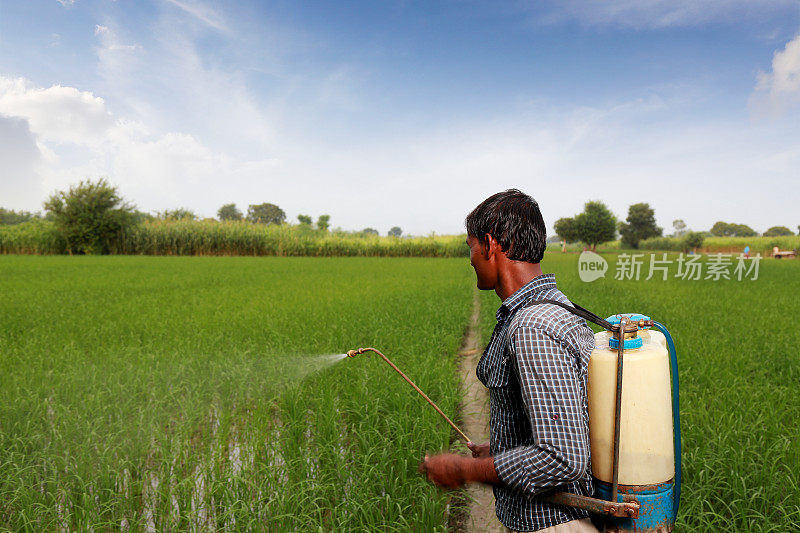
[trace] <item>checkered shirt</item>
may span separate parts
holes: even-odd
[[[551,299],[570,304],[569,300],[557,289],[553,273],[536,277],[505,300],[496,314],[497,322],[490,341],[477,366],[476,375],[489,390],[490,406],[490,449],[501,485],[495,486],[496,512],[501,523],[512,530],[534,531],[589,516],[586,511],[546,502],[538,496],[553,489],[592,496],[586,386],[589,357],[594,347],[594,335],[584,320],[553,304],[529,305],[532,300]]]

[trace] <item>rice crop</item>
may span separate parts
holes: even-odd
[[[359,346],[376,346],[388,355],[449,414],[456,414],[459,396],[454,356],[469,316],[474,277],[466,259],[218,257],[67,257],[1,256],[0,267],[0,530],[145,530],[190,529],[445,531],[451,499],[415,473],[423,453],[451,448],[454,438],[447,425],[376,356],[335,362],[337,354]],[[800,424],[798,331],[789,321],[796,315],[800,262],[764,259],[757,280],[686,280],[675,277],[674,263],[667,279],[614,280],[616,254],[603,254],[611,266],[605,278],[587,284],[578,280],[577,254],[546,253],[543,266],[571,299],[601,315],[638,310],[664,323],[675,337],[680,364],[683,435],[683,493],[678,531],[794,531],[800,529]],[[481,294],[481,326],[487,340],[499,302],[493,292]]]
[[[417,463],[426,451],[449,448],[450,430],[378,357],[363,356],[330,364],[338,357],[318,358],[366,345],[377,345],[400,366],[447,412],[456,415],[459,393],[454,358],[468,318],[471,303],[470,268],[465,260],[349,258],[233,258],[0,256],[0,478],[0,529],[43,531],[104,529],[119,530],[213,529],[298,530],[443,530],[449,498],[417,475]]]

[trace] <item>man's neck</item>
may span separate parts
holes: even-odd
[[[542,270],[539,263],[532,263],[517,261],[506,261],[499,270],[498,275],[498,283],[494,290],[503,302],[510,296],[519,289],[535,278],[543,274]]]

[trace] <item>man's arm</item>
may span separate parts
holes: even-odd
[[[529,326],[519,326],[511,334],[511,348],[517,360],[523,402],[532,430],[534,443],[503,451],[494,456],[494,467],[499,480],[506,486],[531,495],[579,479],[584,476],[589,466],[589,453],[588,430],[583,414],[584,401],[581,390],[577,365],[574,356],[558,341],[543,331]]]

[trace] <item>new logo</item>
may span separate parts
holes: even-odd
[[[608,263],[603,257],[596,253],[589,251],[585,251],[580,254],[578,266],[579,276],[583,282],[591,282],[605,276],[605,274],[608,269]]]

